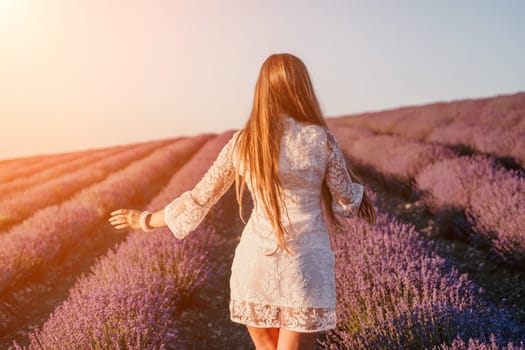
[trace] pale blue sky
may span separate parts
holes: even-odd
[[[255,83],[260,66],[268,55],[278,52],[288,52],[299,56],[308,67],[324,113],[328,117],[416,104],[507,94],[525,90],[525,1],[329,1],[325,0],[261,1],[226,0],[222,1],[100,0],[0,0],[0,115],[2,119],[0,159],[36,154],[61,152],[208,132],[218,132],[243,126],[250,111]]]

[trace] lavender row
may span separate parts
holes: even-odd
[[[370,137],[362,138],[354,142],[350,148],[345,149],[353,161],[365,166],[372,166],[384,176],[395,178],[406,183],[410,183],[420,171],[429,165],[444,159],[455,157],[455,153],[449,149],[442,146],[422,143],[397,136],[380,135]]]
[[[31,218],[12,228],[6,234],[0,235],[0,293],[21,279],[27,278],[33,271],[43,267],[52,262],[57,256],[88,234],[90,229],[108,217],[108,210],[125,205],[137,197],[150,196],[148,185],[165,177],[178,169],[210,136],[200,136],[176,141],[154,152],[146,158],[135,162],[123,169],[112,174],[103,181],[84,189],[69,200],[57,205],[49,206],[35,213]]]
[[[445,260],[435,254],[431,244],[423,241],[412,225],[403,224],[384,213],[379,213],[377,226],[373,227],[362,221],[348,219],[344,232],[333,233],[336,259],[336,280],[338,291],[338,328],[324,337],[324,347],[330,349],[429,349],[436,346],[449,344],[458,337],[467,341],[472,338],[487,341],[493,336],[510,342],[524,336],[524,331],[515,324],[504,310],[496,308],[484,300],[483,294],[468,278],[466,274],[460,275],[455,269],[448,266]]]
[[[91,269],[91,273],[79,279],[70,291],[67,299],[56,309],[42,327],[29,335],[30,343],[27,349],[164,349],[166,344],[177,342],[178,332],[175,325],[179,304],[196,290],[204,280],[208,280],[210,266],[203,245],[208,244],[213,245],[213,239],[218,237],[208,230],[197,229],[192,238],[179,243],[171,234],[158,232],[148,237],[141,235],[131,235],[127,241],[98,261]],[[22,348],[15,343],[16,350]]]
[[[463,100],[448,102],[440,102],[423,105],[403,107],[390,110],[359,114],[350,118],[338,118],[339,121],[343,121],[369,128],[378,133],[400,135],[425,141],[435,129],[454,122],[461,122],[467,125],[486,125],[508,129],[514,128],[518,132],[525,132],[525,123],[523,119],[525,112],[525,93],[516,93],[518,94],[504,95],[477,99]]]
[[[30,175],[22,177],[18,177],[7,182],[0,184],[0,193],[2,193],[2,200],[6,200],[8,197],[12,197],[12,193],[22,190],[25,190],[32,186],[38,185],[57,177],[85,166],[89,166],[89,164],[119,152],[129,147],[122,146],[104,150],[88,152],[68,161],[55,164]]]
[[[487,156],[476,155],[455,158],[436,163],[424,169],[416,178],[416,188],[423,193],[423,202],[437,215],[442,215],[447,212],[464,211],[467,220],[473,230],[485,241],[492,243],[492,249],[507,263],[523,268],[525,264],[525,224],[523,218],[525,218],[525,178],[517,171],[507,170],[496,164]]]
[[[335,123],[353,125],[367,128],[377,133],[398,135],[426,142],[434,142],[447,145],[464,146],[479,152],[489,153],[498,157],[506,157],[514,159],[521,167],[525,167],[525,106],[525,93],[472,100],[464,100],[447,103],[442,102],[419,106],[412,106],[383,111],[360,114],[349,117],[341,117],[332,119]]]
[[[31,335],[29,349],[74,349],[107,348],[147,349],[179,348],[176,320],[181,301],[195,293],[205,281],[210,281],[217,271],[208,252],[220,251],[224,240],[216,234],[210,225],[201,225],[184,240],[177,240],[166,227],[151,233],[135,232],[129,235],[127,240],[95,264],[91,274],[80,279],[71,290],[68,299],[60,305],[42,327]],[[151,202],[146,208],[151,211],[159,210],[184,191],[192,188],[209,167],[220,150],[232,135],[228,132],[207,142],[197,154],[174,175],[168,185]]]
[[[497,165],[486,156],[458,157],[450,150],[445,147],[422,143],[398,136],[386,135],[367,136],[365,131],[347,126],[338,130],[337,136],[345,152],[351,160],[353,166],[364,168],[368,173],[388,182],[391,188],[416,197],[422,197],[424,203],[439,217],[443,228],[449,231],[460,231],[467,237],[474,231],[488,242],[492,240],[495,252],[508,263],[521,267],[525,266],[525,227],[522,219],[525,215],[525,201],[524,178],[518,171],[506,170]],[[465,224],[461,225],[463,213],[467,216]],[[448,229],[446,223],[451,220],[455,223]]]
[[[22,177],[26,176],[30,176],[43,170],[57,163],[69,161],[78,157],[78,154],[68,153],[62,153],[60,154],[51,156],[43,157],[35,162],[31,162],[27,164],[23,163],[18,166],[15,164],[11,167],[4,169],[0,172],[0,182],[4,183]]]
[[[27,190],[19,192],[14,196],[5,199],[0,202],[0,229],[4,229],[30,216],[39,209],[62,202],[84,188],[102,180],[112,173],[150,154],[155,150],[168,144],[174,141],[165,141],[161,142],[153,142],[142,145],[129,147],[114,155],[110,154],[114,152],[112,152],[96,162],[91,164],[86,164],[82,167],[75,161],[73,162],[77,170],[54,178],[37,186],[28,188]]]
[[[0,160],[0,173],[4,173],[8,171],[12,171],[12,169],[23,166],[28,166],[29,164],[33,164],[45,158],[45,156],[43,155],[40,155],[36,156],[24,157],[16,158],[12,158],[4,159]]]
[[[442,160],[455,157],[455,153],[446,147],[433,144],[426,144],[399,136],[385,135],[371,135],[365,129],[346,126],[334,128],[335,134],[343,150],[350,159],[353,166],[362,170],[378,179],[387,181],[392,188],[404,193],[411,193],[411,186],[417,174],[429,165]]]
[[[68,156],[76,155],[77,156],[95,151],[113,148],[113,146],[101,148],[76,151],[64,152],[60,153],[44,154],[38,154],[13,158],[8,158],[0,159],[0,172],[4,173],[3,172],[7,170],[12,170],[17,167],[33,165],[41,161],[48,161],[53,158],[56,160],[67,155]],[[128,144],[123,146],[130,146]],[[121,146],[115,146],[118,147],[123,147]]]
[[[520,167],[525,168],[525,131],[519,132],[514,128],[506,128],[499,125],[484,124],[476,123],[472,124],[459,121],[454,121],[452,123],[438,127],[427,137],[426,141],[438,143],[453,146],[458,146],[466,147],[481,153],[493,155],[499,158],[508,158],[516,160]]]
[[[151,142],[142,142],[113,146],[90,149],[78,151],[67,152],[56,154],[47,154],[34,156],[26,158],[20,158],[9,160],[4,160],[5,164],[0,167],[0,183],[4,183],[23,177],[31,176],[49,168],[71,161],[89,154],[92,154],[131,147],[143,145],[142,144]],[[153,141],[160,143],[170,141],[168,140]]]
[[[0,170],[0,182],[5,183],[21,177],[31,176],[48,168],[53,167],[61,163],[68,162],[86,154],[97,152],[101,152],[115,148],[128,147],[132,145],[125,145],[123,146],[118,146],[101,148],[93,150],[86,150],[71,152],[48,155],[35,156],[33,160],[34,161],[14,162],[10,165]]]

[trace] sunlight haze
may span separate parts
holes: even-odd
[[[209,132],[219,132],[243,126],[249,114],[258,71],[265,58],[272,53],[287,52],[297,55],[308,67],[323,111],[328,117],[408,105],[512,93],[525,90],[525,47],[523,43],[525,1],[425,1],[275,1],[239,1],[53,0],[0,0],[0,102],[1,130],[0,159],[31,155],[77,150]]]

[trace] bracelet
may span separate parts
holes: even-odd
[[[146,224],[146,220],[148,216],[152,214],[151,212],[147,211],[143,211],[140,216],[140,225],[143,231],[146,232],[150,232],[154,230],[154,229],[150,227]]]

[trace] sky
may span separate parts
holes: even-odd
[[[509,94],[525,90],[525,1],[466,0],[462,1],[294,0],[180,0],[0,0],[0,159],[80,150],[242,128],[250,113],[255,84],[260,67],[266,58],[273,53],[286,52],[296,55],[306,64],[325,117],[332,117],[427,103]]]

